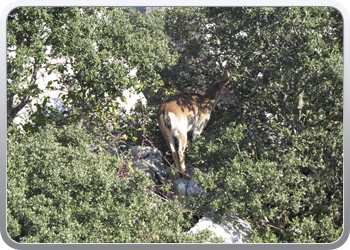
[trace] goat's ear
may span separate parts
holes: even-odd
[[[230,78],[231,76],[231,75],[228,69],[225,69],[224,76],[226,78]]]
[[[231,80],[231,75],[228,69],[225,69],[224,78],[225,76],[224,81],[225,79],[225,85],[227,85]]]

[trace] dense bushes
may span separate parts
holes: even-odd
[[[195,235],[186,233],[191,224],[191,213],[186,213],[177,201],[169,202],[164,202],[148,190],[153,185],[143,172],[136,171],[132,174],[132,178],[119,179],[115,176],[119,163],[116,156],[93,154],[86,148],[90,138],[81,129],[70,127],[57,129],[52,126],[48,126],[29,136],[16,140],[14,135],[8,139],[7,209],[8,230],[9,236],[14,240],[20,242],[103,242],[202,242],[208,236],[208,232]]]
[[[202,135],[189,143],[186,152],[186,162],[210,170],[208,175],[197,170],[193,177],[207,193],[200,202],[193,202],[193,207],[200,215],[215,209],[215,217],[219,222],[224,215],[235,214],[249,220],[255,230],[249,242],[333,242],[341,236],[343,219],[343,168],[342,147],[343,113],[342,18],[337,10],[330,8],[172,8],[166,11],[165,20],[166,33],[171,37],[170,49],[179,53],[179,61],[171,70],[162,72],[165,86],[179,91],[199,91],[222,76],[223,61],[232,70],[235,85],[242,102],[241,107],[233,108],[223,104],[218,105]],[[157,103],[162,97],[157,93],[152,100]]]
[[[103,135],[108,134],[109,129],[115,132],[119,129],[115,112],[118,108],[117,98],[124,99],[123,90],[132,88],[140,93],[144,87],[139,81],[145,82],[154,89],[163,84],[159,72],[167,66],[172,65],[176,62],[176,55],[169,53],[167,38],[163,30],[164,22],[152,14],[144,15],[129,8],[75,7],[64,8],[37,7],[21,7],[13,10],[9,14],[7,24],[7,45],[8,49],[7,66],[7,115],[9,125],[20,110],[33,99],[37,97],[42,91],[37,84],[44,69],[47,75],[55,74],[59,78],[47,83],[46,89],[59,90],[63,91],[60,96],[68,110],[60,114],[54,109],[46,106],[46,101],[38,105],[32,112],[31,121],[24,126],[25,131],[36,130],[40,126],[50,123],[61,125],[78,122],[89,125],[90,130]]]
[[[180,88],[184,85],[193,90],[200,88],[198,83],[209,84],[221,76],[215,61],[225,62],[232,71],[236,88],[240,94],[242,106],[235,108],[222,104],[214,111],[206,129],[199,138],[190,142],[186,152],[187,162],[209,170],[209,175],[197,171],[193,179],[198,181],[210,198],[201,200],[195,209],[203,213],[214,209],[217,221],[226,214],[236,214],[250,221],[255,231],[249,242],[332,242],[338,239],[342,233],[343,213],[343,164],[342,151],[343,111],[342,20],[339,12],[331,8],[175,8],[168,11],[167,31],[180,43],[181,39],[186,41],[181,49],[173,45],[174,50],[179,52],[179,63],[172,68],[185,72],[173,76],[178,78],[171,87]],[[184,25],[188,19],[192,20],[191,26]],[[179,20],[175,16],[184,16]]]
[[[112,99],[122,95],[122,90],[134,87],[139,91],[146,89],[149,107],[140,107],[134,112],[135,127],[145,133],[162,152],[168,151],[157,125],[154,112],[161,100],[167,98],[170,92],[200,91],[222,76],[224,64],[231,70],[236,90],[243,104],[235,109],[223,103],[218,105],[201,136],[189,142],[186,152],[186,162],[207,170],[205,174],[197,169],[193,177],[206,193],[201,199],[188,205],[199,216],[213,211],[218,222],[226,215],[234,214],[250,222],[254,230],[249,242],[333,242],[341,236],[343,225],[343,32],[343,19],[335,8],[169,8],[162,12],[143,16],[128,9],[101,8],[17,9],[9,19],[8,47],[9,54],[15,48],[18,55],[23,55],[28,51],[39,56],[32,64],[22,68],[25,56],[8,56],[8,103],[14,104],[13,98],[25,79],[35,79],[36,70],[42,66],[63,73],[60,80],[72,90],[65,95],[65,102],[74,106],[72,113],[62,115],[60,122],[43,108],[33,114],[33,118],[45,118],[42,123],[28,125],[26,136],[10,136],[8,140],[8,231],[13,240],[23,242],[202,242],[202,235],[194,236],[183,233],[190,225],[192,213],[184,211],[178,201],[163,202],[147,189],[152,185],[141,172],[135,171],[131,179],[118,179],[114,176],[120,164],[117,157],[91,154],[86,148],[90,138],[79,129],[70,127],[60,129],[50,126],[35,132],[42,124],[53,121],[60,126],[81,121],[95,136],[117,134],[129,142],[131,137],[139,143],[144,139],[134,131],[125,132],[127,125],[121,125],[118,106]],[[67,64],[58,66],[45,64],[42,57],[46,47],[20,41],[17,37],[28,36],[16,20],[23,20],[22,26],[34,21],[40,12],[47,20],[34,22],[43,33],[47,32],[43,23],[51,24],[53,34],[44,43],[55,47],[53,57],[66,56]],[[18,96],[25,102],[30,95],[36,96],[38,92],[35,82],[28,82],[28,89],[23,88]],[[80,40],[55,39],[68,36],[63,20],[70,18],[69,29],[80,33]],[[95,35],[93,25],[82,28],[81,23],[93,21],[101,28]],[[8,105],[10,124],[19,106],[13,107]],[[128,75],[134,66],[139,70],[134,78]],[[48,21],[57,15],[61,18],[57,25]],[[115,33],[111,32],[112,26],[107,20],[115,20]],[[124,31],[118,23],[128,25],[128,35]],[[72,66],[74,74],[63,74]],[[84,41],[90,46],[80,47],[80,41]]]
[[[289,146],[285,152],[260,144],[255,149],[248,131],[241,126],[231,123],[229,127],[220,131],[219,137],[214,129],[195,140],[189,148],[188,154],[194,165],[199,166],[205,166],[210,170],[210,174],[204,174],[197,169],[193,179],[198,181],[209,197],[195,204],[200,204],[196,209],[205,212],[215,209],[216,219],[220,221],[221,217],[228,214],[236,214],[250,221],[255,231],[249,242],[274,242],[277,238],[279,242],[333,242],[341,236],[342,230],[342,164],[341,153],[334,149],[334,145],[341,145],[342,126],[335,127],[333,134],[321,128],[315,128],[300,135],[301,139],[293,135],[284,139],[293,142],[293,146]],[[309,149],[311,143],[313,153],[311,157],[306,153]],[[267,226],[271,233],[266,236]]]

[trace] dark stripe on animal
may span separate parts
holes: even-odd
[[[165,111],[163,116],[164,118],[165,127],[167,127],[170,131],[171,129],[171,121],[169,116],[167,112],[166,114]]]

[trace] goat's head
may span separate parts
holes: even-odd
[[[232,105],[234,106],[238,106],[240,103],[240,101],[235,92],[233,87],[233,83],[231,81],[230,83],[226,85],[221,94],[220,99],[227,103]]]
[[[238,106],[240,103],[240,101],[235,92],[233,86],[233,82],[231,78],[231,76],[228,70],[226,70],[225,73],[225,78],[227,78],[229,79],[227,83],[225,85],[221,93],[220,98],[222,100],[225,102],[234,106]]]

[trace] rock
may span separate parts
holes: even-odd
[[[210,217],[204,217],[198,221],[198,223],[192,228],[188,231],[194,233],[201,230],[207,229],[213,232],[217,236],[223,239],[225,243],[244,243],[247,241],[247,237],[252,233],[252,230],[249,223],[241,219],[236,216],[227,216],[222,223],[218,224],[213,221]]]
[[[181,198],[183,196],[192,196],[196,198],[198,198],[203,194],[203,190],[199,187],[197,182],[192,180],[192,179],[185,177],[187,178],[179,178],[174,180],[173,183],[173,187],[172,191]],[[192,176],[194,172],[195,167],[189,164],[186,164],[187,174],[187,175]],[[206,172],[205,170],[201,169],[202,172]]]
[[[137,168],[145,171],[155,183],[167,184],[169,179],[170,180],[173,176],[170,170],[170,168],[166,166],[163,162],[162,156],[157,152],[157,150],[151,147],[131,146],[129,149],[129,155],[131,158],[133,168]]]
[[[157,150],[151,147],[133,146],[132,145],[129,149],[129,153],[132,158],[135,159],[145,159],[150,160],[152,159],[158,162],[162,162],[162,158],[160,154],[157,151]]]
[[[180,197],[180,198],[184,196],[194,196],[195,198],[199,198],[203,192],[203,191],[198,185],[198,183],[190,179],[178,178],[173,182],[174,186],[174,193]]]
[[[127,114],[131,114],[132,109],[134,109],[137,103],[140,102],[144,105],[147,105],[147,101],[143,93],[136,93],[136,91],[132,88],[128,89],[123,90],[123,98],[121,98],[117,97],[115,101],[119,104],[118,108],[121,109],[125,110],[126,115]]]

